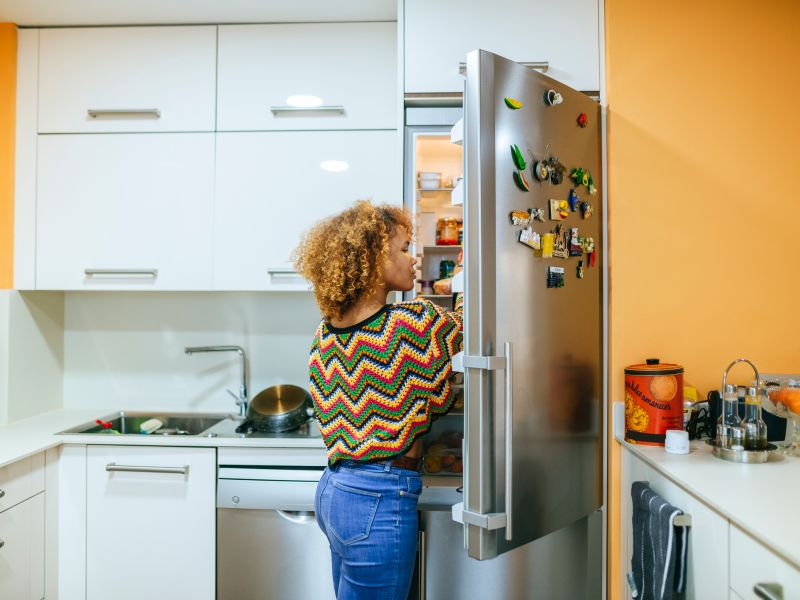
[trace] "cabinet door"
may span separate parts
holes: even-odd
[[[481,48],[519,62],[549,62],[547,75],[578,90],[599,90],[599,13],[597,0],[567,0],[556,3],[539,0],[504,0],[501,11],[496,4],[474,0],[404,0],[405,93],[414,93],[463,91],[464,81],[459,74],[459,62],[466,62],[466,53]]]
[[[27,600],[40,600],[43,594],[44,534],[44,494],[40,493],[32,498],[0,513],[0,598]]]
[[[778,556],[755,539],[731,523],[730,532],[730,568],[731,578],[730,585],[732,592],[747,600],[765,597],[754,592],[755,585],[767,585],[780,586],[783,600],[800,600],[800,571]]]
[[[398,125],[396,23],[346,23],[220,26],[219,40],[218,129],[227,131],[246,130],[373,129],[395,129]],[[294,95],[311,95],[321,99],[323,107],[292,111],[286,99]]]
[[[394,131],[326,132],[218,133],[216,192],[214,228],[214,288],[222,290],[308,290],[308,284],[292,272],[290,255],[299,242],[301,234],[320,219],[344,209],[358,199],[369,198],[378,203],[401,203],[401,169],[398,157],[398,134]],[[323,170],[320,163],[332,160],[344,161],[350,166],[347,170],[336,172]]]
[[[111,595],[117,600],[137,600],[150,594],[162,598],[194,600],[213,599],[215,592],[215,450],[210,448],[187,448],[92,446],[87,449],[87,600],[105,600]],[[157,472],[164,468],[182,472]]]
[[[211,226],[213,207],[214,134],[112,134],[99,135],[40,136],[37,215],[37,289],[208,290],[211,284]]]
[[[216,26],[195,27],[131,27],[43,29],[40,34],[39,133],[78,132],[179,131],[214,131],[216,58]]]
[[[633,549],[631,485],[633,481],[648,481],[653,490],[673,505],[691,516],[691,527],[688,538],[686,600],[724,600],[728,598],[728,560],[725,550],[728,546],[728,521],[709,507],[635,456],[630,451],[623,449],[621,487],[623,514],[623,530],[627,536],[622,541],[623,558],[621,583],[623,587],[621,598],[630,598],[630,593],[623,573],[630,571]]]

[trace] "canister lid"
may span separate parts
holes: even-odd
[[[683,366],[671,363],[661,363],[659,358],[648,358],[644,364],[632,365],[625,368],[625,374],[636,375],[673,375],[683,373]]]

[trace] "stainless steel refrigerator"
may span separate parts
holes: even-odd
[[[603,261],[600,108],[596,101],[546,76],[481,49],[468,54],[464,103],[465,388],[463,508],[459,512],[463,526],[446,522],[442,513],[424,513],[427,598],[588,598],[602,598],[603,408]],[[519,241],[524,229],[541,242],[559,228],[541,251]],[[526,212],[531,225],[513,224],[511,214],[524,221]],[[555,257],[547,257],[550,241],[555,241]],[[451,547],[463,541],[467,554]]]

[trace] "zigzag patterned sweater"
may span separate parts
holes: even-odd
[[[391,458],[405,453],[417,437],[428,430],[435,416],[445,413],[452,403],[449,381],[452,355],[462,350],[463,300],[458,294],[454,311],[448,311],[423,298],[387,306],[362,322],[346,328],[336,328],[323,320],[316,332],[310,355],[310,389],[323,438],[327,448],[329,465],[341,460],[367,461]]]

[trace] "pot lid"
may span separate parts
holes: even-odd
[[[269,387],[258,393],[250,402],[250,411],[259,415],[268,416],[275,416],[287,414],[302,408],[306,403],[310,401],[310,397],[306,390],[298,386],[286,384]]]
[[[683,372],[683,366],[672,363],[661,363],[659,358],[648,358],[644,364],[630,365],[624,369],[625,374],[659,375],[660,374],[677,374]]]

